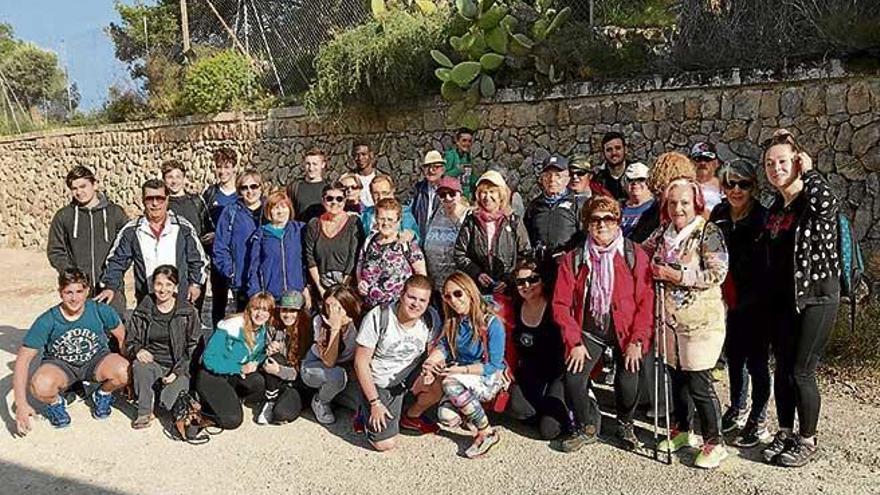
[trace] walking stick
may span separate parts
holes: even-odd
[[[665,335],[665,285],[661,282],[655,282],[654,314],[655,322],[654,347],[654,421],[653,425],[654,439],[654,458],[659,460],[659,445],[658,441],[659,435],[659,387],[661,376],[663,381],[665,432],[667,451],[666,464],[671,464],[672,454],[671,450],[669,404],[670,395],[668,378],[666,373],[665,358],[667,354],[667,347]],[[662,360],[660,350],[661,343],[663,347]]]
[[[666,334],[667,329],[666,324],[665,290],[666,286],[662,281],[659,285],[660,303],[660,310],[661,314],[660,318],[662,331],[661,340],[663,347],[663,351],[662,374],[664,387],[664,412],[665,419],[667,455],[666,460],[667,466],[672,464],[670,408],[670,403],[671,395],[670,391],[671,385],[665,363],[665,358],[668,354]]]

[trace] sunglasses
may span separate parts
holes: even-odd
[[[251,183],[253,184],[245,184],[238,187],[238,191],[244,192],[248,190],[255,191],[260,189],[261,188],[261,184]]]
[[[783,144],[788,144],[793,146],[796,144],[794,136],[792,134],[785,132],[772,136],[761,143],[762,148],[766,149],[774,145]]]
[[[445,201],[449,201],[455,199],[458,193],[454,191],[444,191],[438,193],[438,197],[442,200]]]
[[[325,202],[330,203],[335,202],[339,203],[343,203],[345,200],[345,196],[339,195],[341,196],[339,196],[328,195],[323,198]]]
[[[572,176],[580,178],[590,174],[590,172],[585,170],[579,169],[569,169],[569,171]]]
[[[607,216],[594,216],[589,219],[589,225],[598,227],[602,224],[616,224],[619,220],[617,217],[610,215]]]
[[[151,195],[153,196],[148,196],[144,197],[144,202],[156,202],[160,203],[165,202],[167,198],[166,196],[158,195]]]
[[[343,191],[347,193],[348,192],[354,190],[360,190],[364,187],[363,186],[359,184],[356,185],[348,186],[343,187]]]
[[[637,178],[633,179],[627,179],[627,181],[631,184],[643,184],[647,182],[647,179],[645,178]]]
[[[537,273],[527,277],[516,278],[515,283],[517,287],[523,287],[531,285],[535,285],[541,281],[541,277]]]
[[[454,299],[460,299],[465,296],[463,290],[457,289],[455,290],[454,290],[450,293],[444,293],[443,295],[443,299],[448,301]]]
[[[751,190],[754,185],[753,181],[747,180],[742,180],[738,181],[734,180],[727,180],[723,182],[724,188],[732,190],[737,187],[741,190],[746,191]]]
[[[434,169],[445,168],[445,164],[443,163],[433,163],[429,164],[423,164],[423,168],[428,169]]]

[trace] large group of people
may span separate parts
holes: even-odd
[[[625,135],[612,131],[602,138],[602,164],[593,166],[585,155],[548,157],[534,168],[540,191],[520,208],[502,166],[475,175],[471,158],[474,132],[460,128],[451,150],[427,152],[408,204],[399,200],[394,179],[376,168],[374,151],[366,141],[353,144],[351,171],[334,180],[326,178],[327,158],[319,148],[304,153],[301,179],[272,189],[257,169],[237,170],[237,153],[225,148],[214,153],[215,181],[199,195],[187,193],[186,165],[170,159],[142,188],[143,214],[131,220],[100,191],[93,172],[77,165],[66,176],[72,200],[52,218],[47,252],[58,273],[59,303],[40,315],[24,338],[13,372],[18,433],[27,434],[37,409],[56,428],[71,424],[66,408],[71,389],[82,384],[97,419],[109,417],[116,390],[125,389],[137,409],[132,428],[149,428],[157,415],[197,410],[202,426],[232,431],[244,422],[243,404],[253,407],[258,425],[296,421],[307,405],[318,424],[334,424],[342,407],[353,410],[354,426],[378,452],[395,449],[401,429],[424,435],[461,427],[474,438],[464,457],[479,458],[500,442],[499,413],[522,423],[565,452],[574,452],[600,439],[604,410],[593,389],[603,371],[612,390],[617,443],[631,450],[645,445],[634,422],[641,404],[651,403],[651,414],[671,416],[665,438],[652,446],[665,452],[698,446],[697,467],[716,468],[728,455],[728,445],[760,449],[766,462],[789,467],[803,466],[816,454],[820,399],[815,370],[834,322],[840,295],[836,197],[792,135],[782,129],[764,144],[761,164],[739,159],[723,164],[712,143],[695,143],[689,154],[665,152],[651,165],[628,161]],[[712,372],[725,354],[730,382],[729,407],[722,409]],[[776,194],[771,205],[762,207],[757,198],[759,167]],[[124,273],[134,266],[136,309],[126,313]],[[771,392],[775,395],[779,430],[771,436],[767,411]],[[210,325],[202,325],[200,316],[209,280],[211,291]],[[777,365],[771,381],[770,351]]]

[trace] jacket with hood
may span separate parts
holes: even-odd
[[[274,229],[269,225],[264,225],[255,232],[251,240],[248,282],[248,293],[249,297],[262,290],[270,293],[277,299],[281,298],[282,293],[291,290],[303,291],[305,284],[305,274],[303,262],[303,230],[306,224],[296,221],[289,221],[283,229]]]
[[[247,278],[249,271],[251,240],[254,233],[260,226],[262,215],[262,207],[258,210],[251,210],[240,200],[224,209],[220,216],[216,228],[213,246],[213,261],[215,266],[230,282],[230,287],[236,291],[248,289]]]
[[[121,207],[109,201],[103,193],[98,193],[99,204],[92,208],[82,206],[73,201],[57,211],[51,222],[47,247],[47,255],[51,266],[60,272],[68,268],[78,268],[86,274],[92,284],[98,284],[102,279],[105,260],[118,234],[129,220]]]
[[[192,355],[201,335],[201,325],[197,310],[187,301],[177,302],[169,325],[170,341],[170,350],[173,362],[171,372],[180,377],[188,377],[190,373],[190,363]],[[125,344],[126,355],[134,359],[140,350],[147,348],[150,338],[149,331],[150,322],[156,310],[156,306],[153,297],[145,297],[133,312],[128,321]]]
[[[454,247],[454,258],[457,267],[476,281],[480,273],[485,273],[497,282],[505,281],[512,288],[512,274],[520,258],[529,254],[531,249],[527,232],[521,219],[514,214],[502,217],[495,232],[495,237],[490,248],[487,233],[477,220],[473,212],[468,212],[464,219]],[[491,288],[481,287],[481,291],[491,292]]]
[[[222,375],[233,375],[241,373],[242,366],[250,361],[261,365],[266,358],[267,336],[267,325],[263,325],[256,330],[256,336],[253,348],[248,348],[243,335],[244,315],[234,315],[220,322],[208,341],[203,356],[202,361],[204,368],[215,374]]]
[[[208,260],[192,225],[185,219],[177,216],[174,212],[168,211],[166,221],[158,238],[153,233],[146,218],[141,216],[128,222],[119,233],[108,255],[102,280],[104,286],[118,291],[122,286],[124,274],[134,264],[135,290],[138,303],[151,292],[152,274],[156,267],[169,263],[177,268],[180,278],[178,286],[178,299],[183,300],[187,299],[189,286],[194,283],[204,286],[206,281]]]

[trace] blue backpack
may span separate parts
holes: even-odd
[[[841,275],[840,279],[841,297],[849,298],[850,310],[850,330],[855,330],[855,316],[858,297],[856,293],[865,271],[863,256],[859,245],[855,238],[851,221],[844,213],[839,213],[837,217],[838,231],[838,249],[841,261]]]

